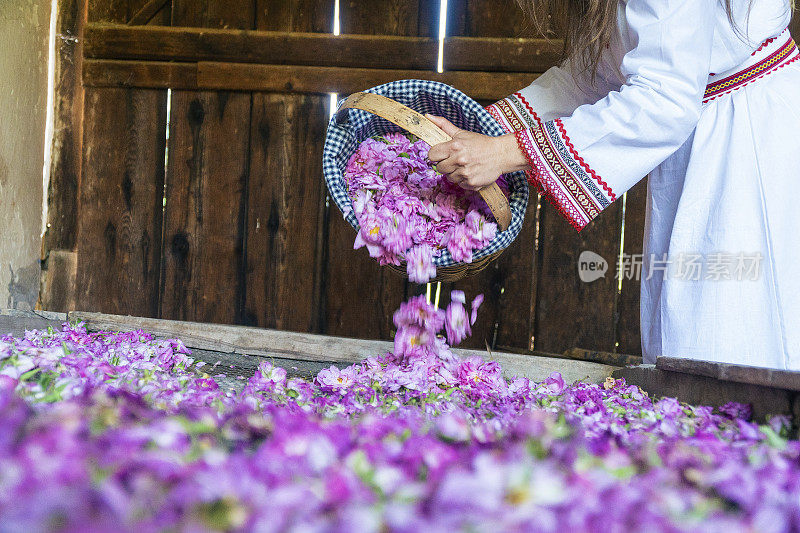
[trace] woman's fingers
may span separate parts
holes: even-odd
[[[428,155],[428,159],[433,162],[436,163],[440,162],[446,159],[451,155],[452,149],[451,145],[452,141],[449,142],[441,143],[430,148]]]
[[[466,182],[465,184],[464,178],[452,175],[446,175],[445,178],[450,182],[463,188],[465,188]]]
[[[457,128],[444,118],[426,115],[447,133],[453,136],[453,140],[436,145],[430,148],[428,157],[435,165],[435,169],[446,177],[448,181],[468,190],[478,190],[495,180],[487,179],[489,175],[494,174],[494,170],[487,161],[491,156],[490,150],[487,154],[487,144],[491,138],[478,134],[465,132]]]
[[[439,162],[434,166],[439,173],[449,175],[456,171],[459,167],[452,158],[449,158]]]
[[[470,179],[463,168],[459,167],[454,172],[445,174],[446,179],[452,183],[460,186],[461,188],[469,190],[476,190],[480,188],[472,184]]]
[[[469,174],[465,168],[453,162],[453,158],[450,158],[436,165],[437,171],[444,175],[449,182],[459,185],[461,188],[474,191],[480,190],[484,185],[476,183],[475,177],[469,175]]]
[[[450,136],[453,137],[462,131],[462,130],[454,125],[448,120],[442,117],[426,114],[425,116]]]

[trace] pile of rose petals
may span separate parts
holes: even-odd
[[[787,532],[800,530],[800,442],[789,439],[790,421],[776,416],[762,426],[750,421],[749,407],[731,403],[717,410],[683,404],[671,398],[656,400],[621,380],[567,384],[557,372],[539,384],[524,378],[505,379],[498,363],[456,356],[449,346],[468,334],[481,299],[474,300],[469,310],[464,295],[456,293],[444,312],[417,298],[403,305],[393,317],[398,328],[393,353],[378,354],[352,366],[322,370],[313,382],[287,377],[285,370],[263,362],[241,391],[222,390],[212,376],[216,370],[195,361],[180,340],[162,341],[143,333],[88,333],[81,324],[65,324],[61,331],[30,331],[22,338],[0,339],[0,531],[545,531],[608,531]]]
[[[360,228],[354,244],[355,249],[366,246],[371,257],[376,258],[381,265],[389,264],[400,265],[405,261],[409,280],[423,284],[436,276],[434,258],[447,249],[455,262],[471,263],[474,252],[483,248],[494,239],[497,232],[497,223],[489,221],[491,213],[478,193],[464,189],[450,182],[437,172],[427,157],[429,144],[401,133],[391,133],[383,136],[365,139],[347,163],[345,178]],[[506,181],[502,178],[497,182],[507,194]]]

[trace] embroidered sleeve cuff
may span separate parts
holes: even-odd
[[[486,107],[486,109],[500,125],[506,133],[514,133],[525,128],[525,123],[526,116],[519,113],[512,104],[512,99],[521,97],[518,92],[510,97],[499,101]],[[534,186],[540,194],[546,194],[546,191],[536,179],[532,171],[525,171],[528,183]]]
[[[542,122],[522,95],[517,93],[490,106],[492,115],[507,131],[514,133],[520,147],[527,157],[532,169],[527,176],[569,222],[579,232],[606,207],[616,199],[616,195],[604,180],[587,164],[574,147],[560,119]]]

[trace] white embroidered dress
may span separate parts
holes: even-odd
[[[739,32],[731,26],[721,0],[620,0],[619,37],[605,53],[595,83],[575,81],[567,66],[550,69],[530,86],[487,108],[509,133],[513,131],[531,163],[530,179],[578,231],[649,172],[641,299],[642,342],[646,363],[662,355],[785,369],[800,370],[800,142],[800,67],[797,48],[785,28],[791,18],[789,0],[754,0],[748,20],[748,0],[733,0],[734,16]]]

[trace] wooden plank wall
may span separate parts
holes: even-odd
[[[249,167],[251,94],[222,91],[190,91],[176,90],[171,92],[171,112],[166,194],[160,316],[205,322],[241,322],[245,287],[245,240]],[[172,26],[223,27],[238,29],[251,29],[255,21],[251,0],[230,0],[225,3],[206,0],[174,0],[172,6]]]
[[[83,150],[76,243],[78,258],[77,283],[77,307],[144,316],[158,315],[162,228],[162,210],[167,90],[104,88],[86,88],[83,130]],[[91,0],[88,4],[88,21],[126,22],[145,4],[147,0]],[[169,24],[167,13],[153,21],[162,24]]]
[[[163,68],[172,68],[165,81],[143,86],[173,88],[132,88],[125,81],[127,62],[86,61],[114,75],[86,88],[82,122],[73,119],[73,131],[83,130],[79,177],[59,181],[61,188],[77,188],[78,207],[72,214],[69,200],[51,200],[51,219],[62,215],[68,222],[54,232],[50,247],[74,246],[78,253],[77,306],[82,310],[205,322],[225,323],[388,340],[393,335],[392,313],[407,296],[425,291],[373,263],[364,250],[352,251],[354,233],[328,198],[321,173],[321,154],[329,112],[329,96],[311,91],[262,92],[188,89],[197,75],[182,63],[139,64],[141,74],[160,77]],[[468,347],[559,352],[574,347],[639,354],[638,282],[624,282],[620,292],[613,274],[622,239],[623,201],[618,202],[578,236],[553,208],[533,195],[522,234],[501,258],[476,277],[443,286],[442,305],[448,304],[450,289],[463,289],[470,299],[482,292],[487,297]],[[156,3],[143,0],[89,0],[87,22],[127,23],[134,16],[160,26],[331,33],[335,0],[176,0]],[[341,33],[430,38],[438,34],[439,0],[340,0]],[[448,36],[481,38],[529,36],[513,0],[449,0]],[[645,189],[643,182],[626,195],[625,253],[640,253]],[[577,276],[577,258],[582,250],[596,251],[612,264],[606,279],[584,285]],[[403,59],[403,68],[426,69],[435,78],[435,60],[421,66],[419,58]],[[545,63],[513,78],[533,80]],[[75,162],[67,159],[61,166],[65,175],[75,175]],[[73,245],[68,236],[71,222],[76,228]],[[151,54],[140,49],[125,60]],[[99,70],[88,73],[97,82]],[[470,42],[459,41],[465,51]]]
[[[329,112],[329,98],[317,95],[254,93],[251,121],[251,184],[248,189],[247,258],[245,314],[242,323],[296,331],[322,332],[321,317],[325,219],[325,188],[321,171],[322,145]],[[331,31],[333,15],[333,0],[304,0],[291,3],[260,0],[256,7],[256,29],[324,33]],[[273,302],[286,302],[278,306]]]

